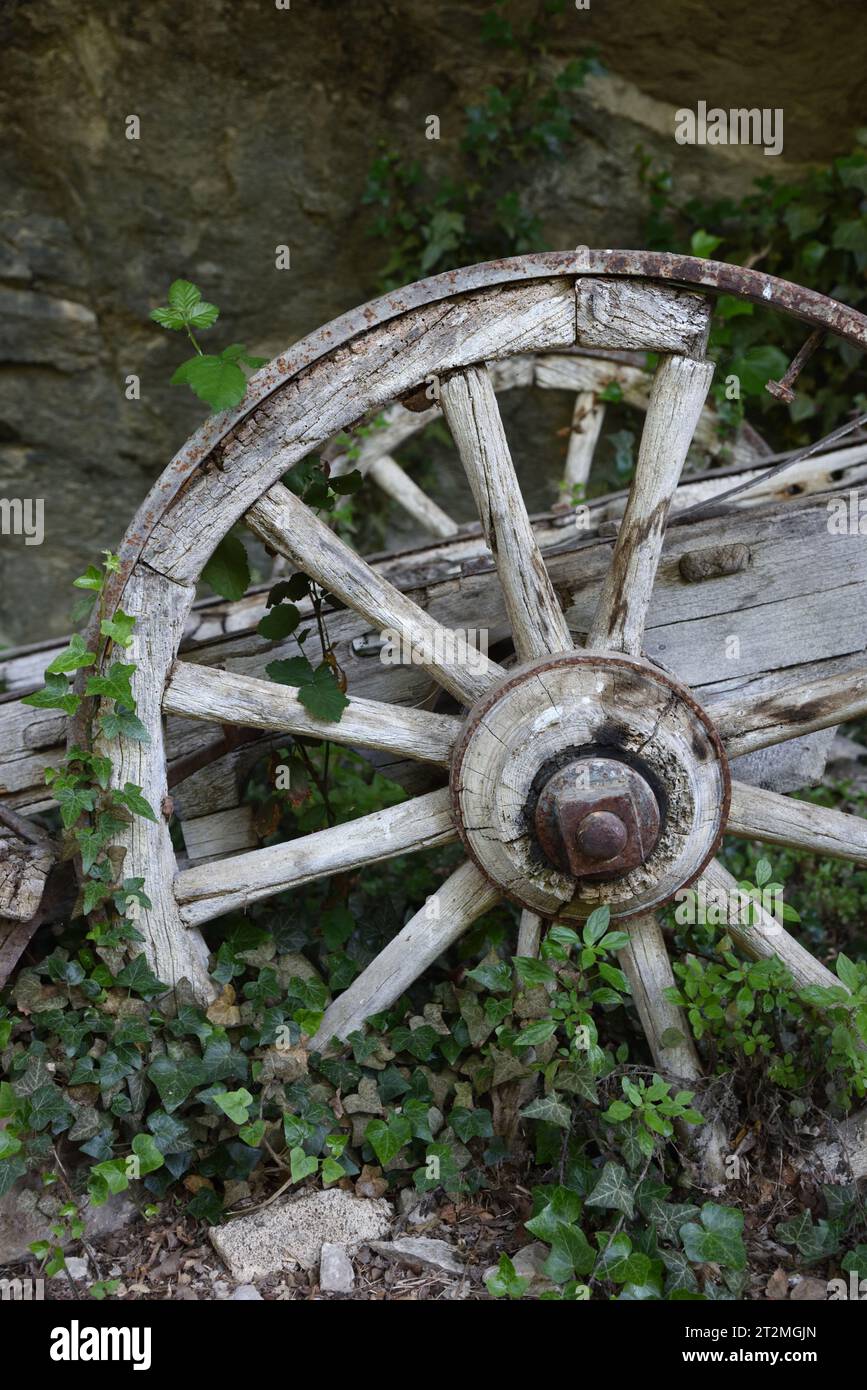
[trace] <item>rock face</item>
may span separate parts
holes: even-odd
[[[371,294],[388,249],[365,235],[373,213],[361,201],[378,142],[445,174],[453,165],[467,107],[521,64],[522,54],[481,40],[479,5],[463,0],[441,7],[415,0],[371,0],[361,7],[341,0],[278,9],[272,0],[210,0],[207,5],[118,6],[113,0],[45,0],[39,5],[8,3],[0,16],[0,114],[9,133],[0,170],[0,496],[45,498],[45,543],[27,548],[21,536],[0,536],[1,642],[23,641],[69,630],[69,582],[103,546],[116,545],[149,485],[202,418],[205,408],[168,378],[186,351],[177,335],[159,331],[146,317],[175,276],[193,279],[224,312],[209,341],[221,346],[237,341],[268,357]],[[788,162],[845,152],[863,70],[863,44],[841,5],[823,11],[823,63],[814,63],[814,8],[801,0],[762,20],[764,43],[752,44],[753,0],[732,0],[720,8],[668,0],[637,8],[633,0],[609,1],[549,18],[548,53],[561,64],[595,42],[611,74],[576,95],[576,144],[562,163],[529,161],[520,174],[548,246],[641,246],[647,205],[637,179],[636,145],[672,169],[680,196],[745,191],[756,174],[782,173]],[[746,105],[785,106],[785,154],[770,160],[754,150],[681,148],[673,140],[673,108],[694,102],[696,92]],[[441,140],[424,139],[428,114],[441,118]],[[280,246],[290,247],[290,270],[275,268]]]
[[[384,1237],[390,1231],[394,1211],[384,1199],[361,1199],[339,1189],[304,1194],[294,1201],[281,1205],[275,1204],[210,1231],[211,1241],[235,1280],[244,1283],[299,1266],[311,1270],[319,1263],[323,1245],[328,1244],[349,1247]]]

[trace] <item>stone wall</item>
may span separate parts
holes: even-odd
[[[204,407],[168,380],[181,346],[146,317],[176,275],[193,279],[223,308],[220,343],[240,340],[268,356],[372,293],[384,250],[367,236],[361,195],[378,140],[447,168],[454,155],[461,110],[519,58],[479,42],[480,3],[409,0],[293,0],[290,10],[278,10],[272,0],[39,0],[6,0],[0,15],[4,144],[0,173],[0,497],[45,497],[46,539],[40,548],[0,535],[0,641],[17,644],[68,628],[68,582],[104,546],[116,544],[148,486],[201,417]],[[642,245],[645,207],[636,175],[636,144],[671,165],[680,194],[743,191],[755,176],[848,150],[859,113],[865,48],[862,0],[839,0],[820,14],[804,0],[764,7],[747,0],[592,0],[588,11],[568,7],[550,22],[552,64],[596,43],[610,75],[592,81],[577,99],[577,143],[568,160],[524,172],[549,245]],[[773,161],[753,150],[687,149],[673,143],[673,110],[698,101],[784,107],[786,153]],[[441,117],[441,142],[424,140],[424,119],[431,112]],[[284,242],[291,247],[292,270],[275,270],[274,249]],[[133,372],[141,378],[141,400],[126,400],[123,380]],[[140,116],[141,139],[125,139],[125,117]]]

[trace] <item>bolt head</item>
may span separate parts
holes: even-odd
[[[538,840],[551,864],[574,877],[600,876],[613,877],[626,873],[644,862],[655,846],[660,832],[660,814],[655,795],[647,780],[634,768],[613,758],[590,756],[578,759],[553,774],[540,793],[535,812],[535,827]]]

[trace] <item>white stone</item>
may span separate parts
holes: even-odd
[[[237,1286],[230,1297],[230,1301],[263,1301],[262,1296],[253,1284],[245,1284]]]
[[[446,1241],[422,1237],[400,1237],[392,1242],[378,1241],[371,1241],[372,1248],[381,1254],[404,1263],[417,1263],[429,1268],[452,1274],[463,1274],[463,1265],[457,1258],[453,1249]]]
[[[325,1292],[347,1293],[352,1290],[354,1283],[354,1270],[346,1248],[341,1245],[325,1242],[322,1247],[320,1258],[319,1281],[320,1288]]]
[[[323,1244],[330,1243],[347,1247],[382,1238],[388,1234],[393,1220],[393,1209],[385,1199],[362,1199],[340,1189],[308,1193],[288,1203],[271,1205],[220,1227],[210,1228],[210,1239],[236,1281],[244,1283],[297,1267],[313,1269],[318,1265]]]

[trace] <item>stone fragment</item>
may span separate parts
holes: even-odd
[[[309,1193],[285,1204],[273,1204],[223,1226],[210,1228],[210,1239],[235,1280],[242,1284],[302,1265],[306,1270],[317,1267],[323,1243],[337,1244],[347,1247],[388,1236],[393,1220],[393,1208],[383,1199],[361,1199],[340,1188]]]

